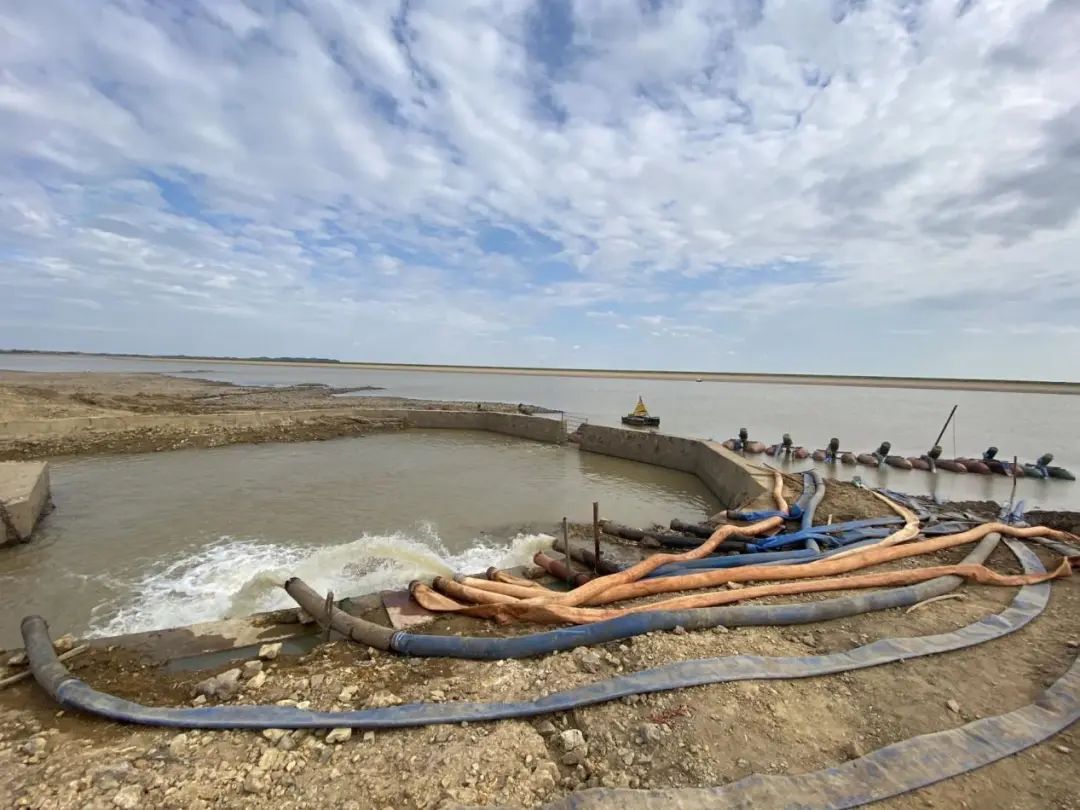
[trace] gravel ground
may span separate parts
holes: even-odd
[[[854,758],[892,742],[1023,706],[1063,672],[1080,650],[1075,618],[1080,607],[1080,587],[1074,579],[1054,582],[1050,608],[1030,626],[1006,638],[960,652],[839,675],[799,680],[715,685],[627,699],[535,719],[370,732],[186,732],[130,727],[61,712],[31,683],[0,691],[0,806],[43,808],[180,807],[255,807],[272,800],[277,807],[434,808],[459,805],[529,807],[596,785],[642,788],[721,784],[750,774],[809,771]],[[954,629],[1005,607],[1014,589],[964,587],[961,599],[943,600],[910,613],[898,610],[796,628],[761,628],[665,633],[530,660],[487,662],[405,659],[340,641],[321,644],[308,654],[231,662],[205,672],[170,673],[119,649],[94,650],[72,661],[77,674],[98,688],[150,704],[274,703],[324,709],[383,706],[415,701],[512,700],[552,692],[679,660],[743,653],[783,656],[842,651],[881,637],[920,635]],[[1079,735],[1072,728],[1037,748],[964,776],[885,803],[897,807],[1074,808],[1080,806]],[[224,672],[225,686],[211,698],[199,696],[199,684]],[[990,561],[998,571],[1017,570],[1011,555],[1000,549]]]

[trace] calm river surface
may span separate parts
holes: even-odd
[[[50,465],[56,510],[46,517],[32,543],[0,553],[0,647],[18,646],[18,621],[27,613],[46,615],[56,636],[66,632],[106,635],[187,624],[292,604],[278,585],[290,574],[300,575],[319,590],[331,589],[342,596],[406,583],[417,575],[475,571],[527,562],[562,516],[590,521],[592,500],[600,500],[603,516],[638,525],[673,518],[700,519],[720,507],[694,476],[564,448],[483,433],[451,431],[411,431],[324,442],[230,446],[216,449],[55,461]]]
[[[39,371],[151,371],[252,385],[319,383],[341,387],[372,385],[384,386],[386,395],[431,399],[525,402],[562,410],[595,423],[616,424],[642,394],[651,412],[661,417],[663,432],[722,440],[746,425],[752,437],[771,445],[785,432],[810,449],[825,446],[831,436],[839,437],[844,449],[869,452],[887,439],[899,455],[919,455],[932,443],[953,404],[959,405],[956,421],[941,441],[946,456],[979,456],[988,445],[999,446],[1001,459],[1017,456],[1028,463],[1047,451],[1055,454],[1056,463],[1080,473],[1080,397],[1069,395],[775,384],[673,381],[414,371],[373,371],[365,369],[108,358],[88,356],[0,355],[0,368]],[[1003,478],[840,467],[825,474],[849,478],[858,474],[866,483],[950,499],[1010,499],[1011,481]],[[1026,499],[1029,508],[1080,509],[1080,483],[1020,480],[1016,497]]]

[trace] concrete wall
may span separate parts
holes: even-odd
[[[486,421],[486,430],[494,432],[549,443],[564,443],[567,437],[565,424],[561,419],[539,416],[531,416],[523,414],[501,413],[485,413]]]
[[[695,441],[698,445],[696,474],[728,508],[747,508],[772,491],[772,474],[763,468],[749,462],[740,455],[729,450],[717,442]]]
[[[101,430],[114,431],[151,427],[197,428],[218,425],[241,426],[260,426],[295,423],[324,418],[349,417],[380,419],[401,419],[410,427],[485,430],[544,442],[559,443],[565,441],[565,426],[560,420],[523,414],[462,410],[328,408],[287,411],[257,411],[188,415],[133,415],[73,417],[44,420],[13,420],[0,423],[0,436],[27,438],[70,435],[85,431]]]
[[[377,418],[402,418],[407,427],[416,428],[477,430],[497,433],[549,443],[563,443],[566,439],[565,424],[559,419],[521,414],[472,410],[413,409],[362,409],[354,412],[355,416]]]
[[[581,450],[618,457],[691,473],[697,476],[726,508],[738,507],[753,501],[767,491],[769,477],[766,472],[716,443],[665,434],[585,424],[579,430]]]
[[[48,466],[46,462],[0,462],[0,499],[11,525],[6,525],[6,521],[0,521],[0,546],[29,539],[31,534],[48,502],[50,492]]]

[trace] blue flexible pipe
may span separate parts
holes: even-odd
[[[802,529],[808,529],[812,524],[815,509],[819,505],[825,494],[824,482],[817,470],[803,473],[803,490],[797,502],[790,505],[787,512],[776,510],[766,510],[735,512],[729,512],[728,516],[733,519],[754,522],[778,516],[788,520],[800,520]]]
[[[826,489],[824,481],[816,469],[803,473],[803,497],[807,497],[807,492],[810,492],[807,502],[803,504],[800,497],[800,505],[803,509],[801,523],[801,529],[807,531],[811,529],[816,511],[826,493]]]
[[[646,575],[646,578],[661,577],[697,569],[719,569],[739,567],[758,564],[768,564],[785,560],[796,560],[802,562],[812,561],[820,557],[819,553],[804,548],[787,551],[777,551],[721,556],[714,556],[663,565]]]
[[[883,527],[903,523],[903,519],[898,517],[885,517],[842,522],[825,525],[815,526],[807,530],[801,529],[797,531],[785,534],[779,534],[756,543],[748,543],[746,547],[748,552],[755,552],[764,551],[802,542],[809,538],[822,542],[822,535],[843,534],[850,531]],[[848,535],[848,542],[880,535],[867,533],[863,535]],[[829,542],[827,536],[824,541]]]
[[[877,538],[872,537],[848,544],[843,547],[824,552],[815,552],[806,548],[787,551],[779,551],[751,554],[733,555],[721,557],[710,557],[663,565],[648,574],[645,578],[661,577],[681,575],[701,570],[710,570],[734,568],[750,565],[784,565],[808,563],[827,558],[843,551],[877,544]]]
[[[811,501],[816,492],[816,481],[811,474],[805,471],[802,475],[802,490],[798,498],[795,503],[800,518],[804,518],[806,513],[811,507]]]

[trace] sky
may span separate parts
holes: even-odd
[[[6,0],[0,7],[0,347],[113,352],[315,356],[370,361],[1080,380],[1080,3],[1075,0],[718,0],[386,1],[350,0]]]

